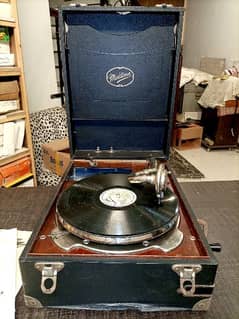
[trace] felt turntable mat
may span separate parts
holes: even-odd
[[[24,303],[22,289],[16,299],[16,319],[123,319],[134,319],[138,318],[147,319],[214,319],[239,319],[239,250],[238,246],[239,238],[239,181],[227,181],[225,182],[202,182],[198,183],[190,182],[181,184],[184,191],[197,217],[202,218],[208,222],[209,226],[209,232],[208,239],[210,243],[216,242],[220,242],[223,248],[221,253],[216,254],[219,264],[219,268],[216,281],[216,286],[209,311],[206,313],[194,312],[196,313],[186,312],[141,313],[136,311],[98,311],[71,310],[53,309],[31,309],[26,307]],[[0,228],[6,228],[17,227],[21,230],[32,230],[41,213],[46,207],[54,193],[55,188],[47,188],[40,187],[36,188],[16,188],[4,190],[0,190]]]

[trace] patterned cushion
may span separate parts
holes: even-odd
[[[42,171],[38,177],[37,176],[38,183],[39,185],[50,186],[57,186],[59,183],[61,179],[61,177],[55,174],[49,170],[43,167],[42,170]]]
[[[55,108],[51,108],[30,114],[30,122],[32,137],[36,170],[38,184],[43,185],[56,185],[59,183],[60,177],[48,170],[43,167],[42,156],[42,145],[56,139],[62,139],[68,136],[67,125],[66,113],[64,107],[57,107]]]

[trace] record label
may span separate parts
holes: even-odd
[[[137,198],[136,194],[132,191],[128,189],[124,188],[115,187],[110,189],[106,190],[101,193],[99,198],[102,203],[107,206],[118,208],[126,207],[127,206],[131,205],[135,202]]]

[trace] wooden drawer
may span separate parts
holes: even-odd
[[[203,127],[200,126],[195,124],[191,124],[184,127],[176,128],[174,135],[174,146],[179,149],[187,149],[200,147],[202,138],[203,131]]]

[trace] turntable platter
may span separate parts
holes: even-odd
[[[89,177],[77,182],[63,192],[57,203],[57,209],[58,219],[66,230],[84,239],[99,243],[108,244],[131,244],[146,240],[150,240],[164,234],[173,228],[177,224],[178,218],[178,201],[175,195],[171,190],[167,189],[164,197],[159,206],[153,185],[145,184],[129,184],[127,174],[101,174]]]

